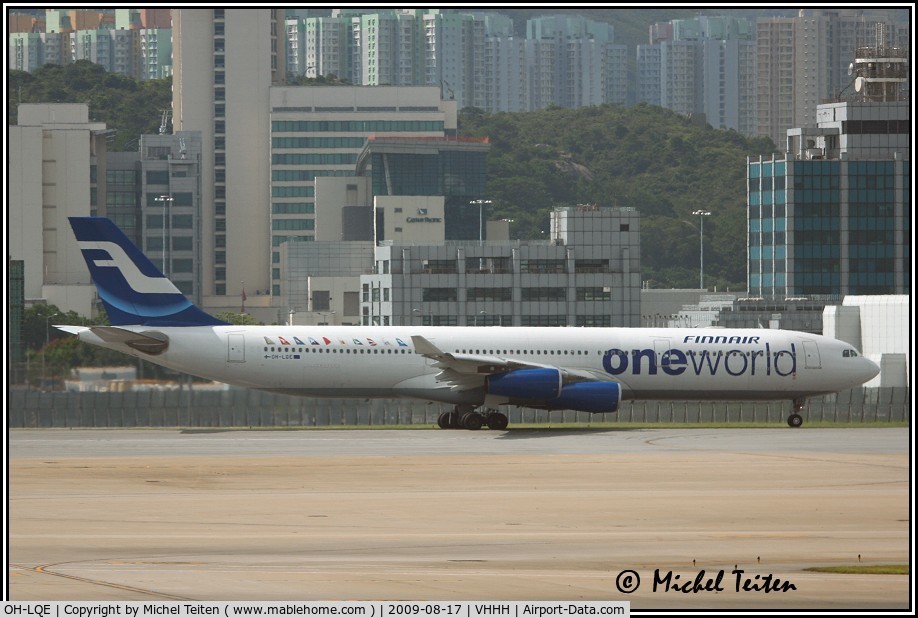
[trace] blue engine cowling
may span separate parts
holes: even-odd
[[[565,385],[557,398],[547,402],[548,406],[553,409],[568,409],[596,413],[613,412],[617,411],[621,398],[621,386],[615,382],[578,382]]]
[[[556,399],[562,394],[562,381],[560,371],[552,368],[538,368],[536,369],[521,369],[488,376],[486,383],[486,388],[488,393],[513,399],[540,401]]]
[[[486,387],[488,393],[509,398],[515,403],[541,408],[556,409],[567,409],[595,413],[616,412],[621,400],[621,386],[615,382],[579,382],[562,385],[562,377],[559,370],[550,368],[523,369],[492,375],[487,378]]]

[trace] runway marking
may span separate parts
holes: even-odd
[[[207,564],[206,562],[196,561],[109,561],[108,564],[117,565],[202,565]]]
[[[814,457],[805,457],[797,455],[788,455],[773,453],[760,452],[738,451],[688,446],[658,444],[657,441],[683,438],[687,436],[663,436],[642,440],[647,445],[685,452],[687,451],[708,452],[752,456],[797,460],[808,462],[813,462],[856,465],[886,468],[897,470],[909,470],[909,466],[902,466],[856,461],[829,459]],[[694,439],[711,437],[709,436],[699,435],[690,437]]]
[[[75,563],[52,563],[29,568],[29,570],[39,573],[73,580],[93,585],[113,588],[125,591],[160,597],[173,600],[182,601],[192,601],[198,599],[176,595],[110,582],[86,578],[54,571],[48,570],[51,567],[60,566],[66,564],[77,564]]]

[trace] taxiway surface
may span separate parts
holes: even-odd
[[[435,600],[627,600],[633,608],[868,609],[909,607],[908,576],[832,575],[803,570],[810,566],[909,563],[909,428],[823,429],[655,429],[463,431],[407,430],[208,431],[204,430],[10,430],[9,488],[10,594],[14,600],[331,600],[404,599]],[[693,581],[703,569],[705,579],[724,569],[723,591],[682,592],[652,583],[671,571],[674,585]],[[642,585],[628,595],[617,588],[623,571],[636,572]],[[766,592],[760,588],[776,578],[796,589]],[[734,568],[754,589],[736,592]]]

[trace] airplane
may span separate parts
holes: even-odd
[[[879,367],[845,342],[814,334],[777,329],[528,327],[233,325],[217,319],[193,305],[109,219],[101,217],[70,217],[70,222],[111,326],[54,326],[88,343],[115,350],[206,379],[278,393],[315,397],[406,398],[449,404],[454,408],[439,415],[439,427],[506,430],[509,420],[501,407],[516,406],[550,410],[566,409],[596,413],[616,412],[623,401],[644,399],[697,400],[792,400],[794,409],[786,421],[791,428],[803,425],[801,412],[808,397],[836,392],[863,384],[879,374]]]

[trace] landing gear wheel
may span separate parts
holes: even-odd
[[[507,416],[499,412],[492,412],[487,415],[487,424],[490,429],[495,430],[504,430],[508,427],[509,420]]]
[[[793,413],[788,417],[787,422],[790,427],[796,428],[800,427],[803,423],[803,419],[801,415],[796,413]]]
[[[462,416],[461,422],[461,426],[469,430],[480,430],[484,423],[484,419],[478,412],[469,412]]]
[[[459,429],[461,426],[459,421],[460,417],[460,413],[456,411],[449,412],[444,412],[439,415],[437,423],[439,428],[444,429]]]

